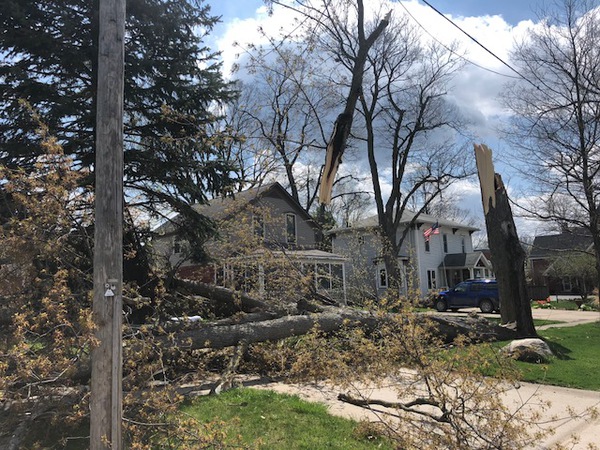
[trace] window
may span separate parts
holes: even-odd
[[[264,219],[262,216],[258,215],[254,215],[253,218],[253,223],[254,235],[259,238],[264,238],[265,232],[265,228]]]
[[[187,251],[187,242],[183,239],[181,237],[177,237],[174,239],[173,248],[173,254],[178,254],[183,253]]]
[[[430,252],[430,241],[427,239],[425,239],[425,250],[426,252]]]
[[[468,291],[468,285],[465,283],[461,283],[457,285],[456,285],[454,289],[455,292],[463,292],[463,293]]]
[[[343,289],[343,268],[342,264],[319,263],[316,264],[317,274],[317,288],[326,290],[335,289]]]
[[[427,277],[428,281],[427,286],[428,284],[428,289],[432,290],[437,288],[436,277],[437,271],[434,269],[428,269],[427,272]]]
[[[461,242],[462,253],[466,253],[465,239],[466,238],[462,237]]]
[[[286,216],[286,242],[289,244],[297,244],[296,225],[296,215],[292,213],[288,213]]]
[[[443,249],[444,253],[448,253],[448,236],[447,234],[443,234]]]
[[[332,286],[333,289],[343,289],[343,265],[341,264],[331,264]]]
[[[385,268],[383,267],[384,268],[379,268],[378,273],[378,287],[381,288],[386,288],[388,287],[388,283],[387,272]]]
[[[316,264],[317,274],[317,288],[322,289],[330,289],[331,287],[330,269],[328,264],[320,263]]]

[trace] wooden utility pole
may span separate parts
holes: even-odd
[[[95,450],[122,449],[122,296],[123,248],[123,118],[125,0],[99,0],[99,27],[96,137],[94,280],[93,314],[98,344],[92,351],[92,359],[90,449]]]
[[[518,335],[532,337],[537,335],[533,321],[530,301],[527,289],[524,267],[525,259],[525,254],[518,237],[506,190],[500,175],[494,172],[491,149],[484,145],[475,144],[475,154],[478,171],[489,246],[492,257],[492,262],[498,284],[501,307],[501,318],[503,324],[514,325]]]

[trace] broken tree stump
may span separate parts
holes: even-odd
[[[533,320],[526,282],[524,266],[525,262],[525,254],[518,237],[507,193],[500,174],[495,173],[492,158],[492,151],[487,146],[475,144],[475,154],[482,196],[483,207],[490,251],[492,256],[492,263],[497,279],[501,304],[501,316],[503,324],[509,324],[516,323],[516,330],[518,335],[524,337],[533,337],[537,336]]]

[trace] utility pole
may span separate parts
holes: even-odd
[[[95,450],[120,450],[122,446],[122,309],[123,238],[123,117],[125,0],[99,0],[99,21],[96,129],[94,274],[93,316],[96,328],[95,335],[99,343],[92,349],[92,368],[90,414],[90,449]]]

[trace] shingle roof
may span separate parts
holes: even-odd
[[[444,259],[440,267],[444,267],[448,268],[455,267],[474,267],[475,265],[482,256],[484,256],[482,252],[472,252],[470,253],[465,253],[447,254]]]
[[[208,204],[199,205],[194,205],[194,209],[201,214],[215,221],[225,219],[244,208],[244,206],[255,201],[268,194],[275,193],[287,198],[290,204],[296,205],[297,212],[309,223],[318,228],[317,224],[311,217],[291,196],[278,182],[273,182],[236,193],[230,197],[221,197],[210,200]],[[156,232],[172,232],[173,228],[172,222],[176,221],[178,216],[174,216],[169,220],[164,222],[155,229]]]
[[[577,228],[553,235],[536,236],[531,249],[530,258],[541,258],[555,256],[557,253],[571,250],[584,251],[588,249],[593,243],[592,238],[588,230],[581,228]]]
[[[465,229],[471,231],[478,231],[479,228],[449,220],[438,218],[427,214],[421,213],[416,220],[416,224],[425,224],[425,229],[438,221],[439,227],[456,228]],[[375,228],[379,226],[378,217],[379,216],[375,215],[354,223],[349,227],[344,227],[332,229],[329,233],[343,232],[345,230],[351,230]],[[401,219],[401,223],[410,223],[417,213],[410,210],[405,210]]]
[[[259,186],[237,193],[230,197],[221,197],[210,200],[208,204],[200,205],[195,205],[194,209],[205,216],[214,220],[223,219],[232,213],[232,208],[235,205],[245,205],[258,199],[267,193],[276,189],[280,189],[288,194],[278,182],[268,184]]]

